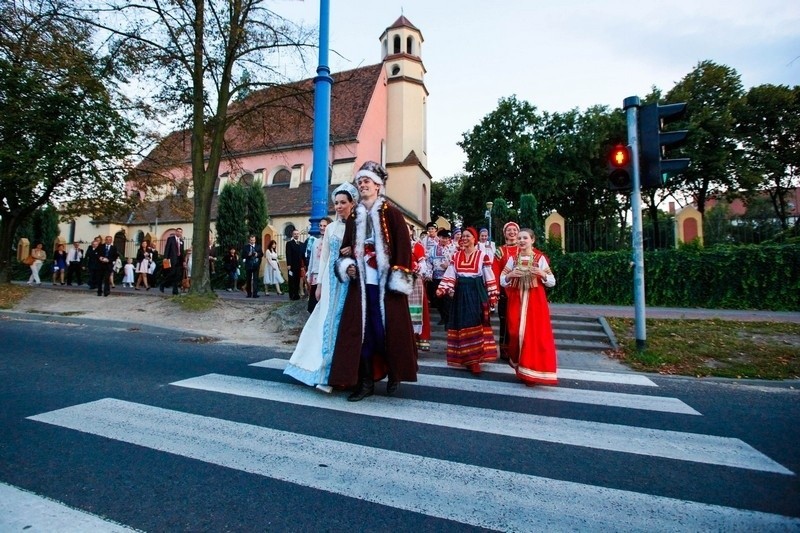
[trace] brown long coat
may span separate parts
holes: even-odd
[[[359,377],[358,372],[365,318],[365,282],[364,241],[367,223],[367,217],[371,217],[376,233],[376,252],[383,305],[385,336],[384,354],[375,354],[375,379],[382,379],[388,371],[398,381],[417,381],[417,350],[410,315],[407,296],[412,287],[410,238],[405,220],[401,212],[380,198],[370,213],[360,204],[357,209],[355,232],[346,232],[342,244],[342,248],[350,246],[354,252],[359,279],[349,285],[340,323],[329,380],[330,386],[349,387],[357,384]],[[377,313],[382,310],[370,310]]]

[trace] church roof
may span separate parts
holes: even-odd
[[[408,27],[415,30],[419,31],[419,29],[414,26],[404,15],[401,15],[388,29],[398,28],[403,27]]]
[[[313,145],[314,79],[310,78],[294,83],[270,87],[253,93],[241,102],[229,105],[229,116],[236,121],[229,127],[225,137],[226,157],[309,147]],[[330,129],[331,143],[356,140],[382,68],[382,63],[337,73],[332,75]],[[191,129],[172,132],[138,165],[137,171],[146,172],[190,163]]]

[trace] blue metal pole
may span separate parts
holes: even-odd
[[[312,179],[312,189],[310,223],[310,234],[316,236],[320,234],[318,222],[328,214],[329,167],[330,121],[330,107],[332,80],[328,64],[329,48],[329,38],[330,0],[320,0],[319,64],[314,82],[315,91],[314,100],[313,168]]]
[[[638,110],[640,106],[640,98],[633,96],[625,99],[623,105],[626,112],[628,135],[628,142],[631,152],[631,158],[633,169],[631,199],[632,221],[632,247],[634,275],[634,310],[636,346],[638,351],[646,349],[645,285],[643,251],[643,231],[641,201],[638,126]]]

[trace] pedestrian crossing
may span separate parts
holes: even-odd
[[[695,530],[799,530],[799,518],[662,495],[548,477],[469,461],[413,453],[392,447],[367,445],[355,438],[331,438],[168,407],[108,397],[29,416],[31,421],[284,482],[332,494],[472,526],[500,531],[561,530],[627,530],[650,531]],[[449,368],[441,361],[420,361],[419,382],[402,384],[414,397],[374,397],[355,403],[345,401],[344,393],[325,394],[281,376],[287,360],[271,358],[248,365],[239,375],[207,373],[169,383],[169,387],[217,405],[244,399],[322,414],[320,420],[346,416],[352,425],[401,422],[424,432],[443,430],[495,439],[514,439],[518,446],[552,445],[626,457],[739,470],[757,475],[795,478],[795,473],[739,438],[570,417],[570,409],[582,407],[673,418],[681,423],[703,418],[703,414],[681,400],[660,393],[658,385],[643,375],[559,369],[559,378],[580,383],[582,387],[526,387],[507,378],[510,369],[490,364],[480,379]],[[498,408],[440,401],[437,395],[455,392],[476,397],[506,398],[529,405],[541,402],[564,407],[565,417]],[[627,392],[603,390],[611,385]],[[380,465],[381,476],[375,476],[375,465]]]

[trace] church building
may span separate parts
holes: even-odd
[[[431,176],[427,168],[426,122],[428,93],[424,78],[426,72],[422,59],[422,33],[402,15],[380,35],[381,63],[332,74],[329,157],[331,190],[340,183],[351,180],[356,170],[367,160],[380,161],[389,173],[386,190],[387,198],[401,209],[409,223],[420,229],[429,220]],[[231,126],[226,133],[226,152],[221,163],[211,210],[211,241],[215,240],[214,232],[219,192],[229,183],[238,182],[248,186],[261,182],[266,197],[270,222],[261,237],[264,246],[273,238],[279,241],[279,253],[283,253],[283,242],[295,228],[304,233],[310,227],[314,96],[313,78],[287,85],[272,87],[251,94],[241,102],[231,104],[232,114],[238,106],[263,106]],[[172,132],[139,164],[137,171],[170,175],[169,185],[158,191],[138,192],[130,183],[128,193],[142,195],[142,202],[136,210],[121,220],[100,220],[87,217],[61,225],[61,236],[66,242],[89,241],[96,235],[125,235],[129,242],[125,250],[126,256],[134,253],[138,242],[148,237],[160,245],[178,227],[184,228],[184,235],[198,246],[201,242],[192,230],[193,197],[190,161],[190,130]]]

